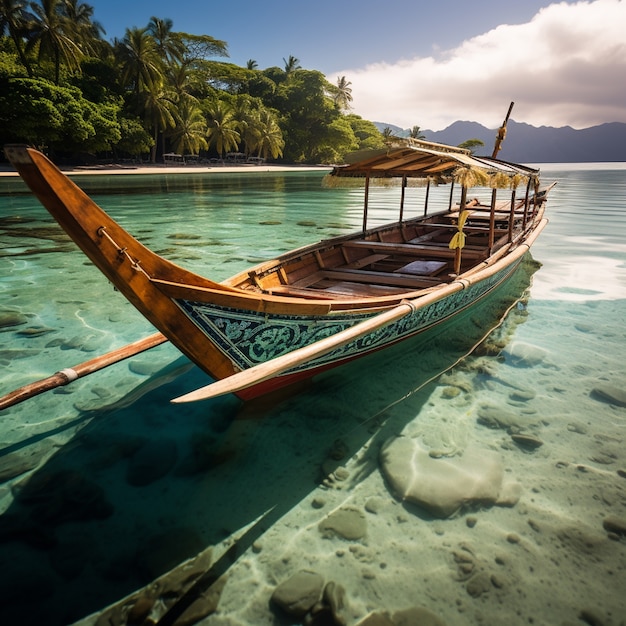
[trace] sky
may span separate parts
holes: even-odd
[[[425,3],[412,0],[218,0],[84,0],[94,8],[93,18],[105,28],[105,39],[122,38],[127,27],[145,27],[152,16],[173,19],[173,30],[208,35],[226,42],[229,56],[219,59],[245,66],[248,60],[255,60],[259,69],[285,66],[285,60],[294,55],[302,68],[321,71],[333,84],[344,75],[352,90],[352,112],[368,120],[409,128],[440,130],[457,120],[476,121],[492,129],[500,126],[511,101],[515,102],[511,119],[537,126],[585,128],[607,122],[626,122],[626,0],[569,0],[552,3],[548,0],[439,0]]]

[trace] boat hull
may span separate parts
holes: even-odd
[[[217,306],[208,303],[179,300],[177,303],[202,334],[206,336],[242,371],[331,336],[375,316],[376,312],[344,314],[340,317],[318,316],[270,315],[253,311]],[[449,320],[476,305],[509,279],[519,267],[524,255],[517,255],[508,263],[503,263],[499,270],[486,273],[485,277],[424,306],[415,306],[410,314],[397,321],[378,329],[317,358],[308,361],[288,370],[283,374],[237,392],[242,399],[249,400],[311,377],[328,370],[411,338]]]
[[[463,229],[459,210],[436,213],[313,244],[261,264],[220,284],[190,272],[150,251],[112,219],[42,154],[29,148],[13,146],[4,150],[24,179],[50,213],[108,279],[173,344],[216,381],[229,381],[221,393],[234,393],[245,400],[291,384],[415,336],[458,315],[478,303],[513,274],[546,222],[543,216],[543,199],[531,206],[527,197],[520,205],[511,200],[511,209],[504,214],[508,229],[494,224],[503,217],[492,200],[490,227],[480,220],[469,229],[483,243],[454,248],[447,238]],[[234,381],[244,373],[245,385]]]

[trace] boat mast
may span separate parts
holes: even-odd
[[[507,113],[503,123],[498,132],[492,155],[492,158],[496,158],[499,151],[502,143],[506,135],[506,127],[514,105],[514,102],[511,102]]]

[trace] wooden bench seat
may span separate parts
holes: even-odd
[[[342,280],[354,282],[362,282],[372,284],[397,286],[417,289],[434,285],[442,282],[441,279],[425,276],[416,276],[408,274],[403,274],[395,272],[380,272],[369,270],[343,269],[335,270],[324,270],[320,272],[322,277],[334,280]]]
[[[390,254],[402,254],[414,256],[424,256],[446,258],[454,258],[455,254],[455,250],[443,245],[414,244],[410,243],[405,244],[392,242],[383,242],[364,240],[351,240],[343,243],[344,247],[356,249],[362,249],[374,251],[384,251]],[[463,248],[462,255],[465,258],[480,259],[484,257],[486,253],[482,250],[478,250],[469,248]]]

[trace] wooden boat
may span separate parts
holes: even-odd
[[[350,164],[334,168],[327,178],[334,182],[362,176],[365,182],[365,203],[361,231],[309,245],[267,261],[219,283],[190,272],[153,253],[123,229],[39,151],[23,146],[7,146],[4,151],[38,199],[97,267],[161,333],[216,381],[175,401],[192,401],[233,391],[245,401],[416,335],[454,316],[486,296],[512,275],[546,222],[543,215],[547,191],[539,188],[539,170],[487,157],[477,157],[462,148],[402,139],[379,151],[367,152]],[[377,179],[400,181],[400,213],[397,221],[368,229],[368,191]],[[406,220],[403,211],[406,189],[415,177],[426,183],[424,215]],[[428,201],[430,186],[436,183],[451,184],[450,203],[442,210],[429,212]],[[482,186],[487,200],[468,199],[468,189]],[[498,199],[498,188],[507,188],[505,200]],[[461,193],[457,205],[452,202],[454,188]]]

